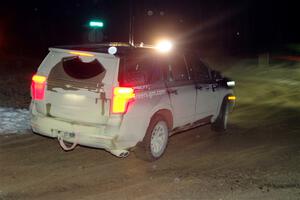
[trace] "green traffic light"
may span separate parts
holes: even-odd
[[[90,21],[89,24],[90,27],[98,28],[102,28],[104,25],[105,24],[101,21]]]

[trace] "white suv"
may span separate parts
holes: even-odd
[[[66,46],[48,49],[51,50],[39,67],[36,75],[32,77],[31,91],[32,101],[30,106],[31,114],[31,125],[33,132],[58,139],[63,149],[71,151],[77,144],[92,147],[104,149],[119,157],[126,157],[133,148],[137,156],[143,159],[152,161],[162,156],[167,145],[169,136],[175,133],[204,124],[211,123],[214,130],[221,131],[226,130],[228,112],[233,107],[235,98],[229,80],[220,76],[218,72],[210,70],[199,58],[194,52],[184,52],[160,53],[154,48],[145,48],[114,43],[116,44],[109,44],[82,46]]]

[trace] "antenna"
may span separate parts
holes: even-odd
[[[129,20],[129,44],[132,46],[134,46],[134,21],[133,6],[133,0],[130,0],[129,7],[130,7],[129,10],[129,15],[130,13]]]

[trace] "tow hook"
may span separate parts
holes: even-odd
[[[57,136],[60,146],[66,151],[69,151],[74,149],[77,145],[77,138],[75,133],[69,133],[58,131]],[[70,145],[72,146],[67,146],[64,140],[65,135],[70,136],[68,137],[74,138],[74,140],[72,144]]]

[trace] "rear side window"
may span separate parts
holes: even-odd
[[[94,77],[104,72],[105,70],[101,63],[96,59],[95,59],[92,61],[87,63],[82,61],[79,57],[69,57],[67,58],[63,58],[62,62],[63,64],[63,68],[66,74],[73,78],[78,79],[89,79]]]
[[[137,57],[132,56],[130,57],[126,57],[122,59],[122,65],[121,74],[119,78],[121,85],[132,86],[138,86],[143,85],[152,84],[158,81],[162,80],[161,70],[157,67],[155,63],[153,58],[149,56],[145,56]]]
[[[184,60],[184,58],[185,57],[177,55],[179,56],[174,56],[170,58],[169,65],[169,71],[171,71],[171,80],[176,81],[182,81],[189,80],[188,72],[187,71],[186,64]],[[167,79],[170,80],[170,78]]]
[[[191,55],[186,55],[186,57],[190,74],[192,79],[201,82],[206,82],[210,80],[208,67],[195,55],[193,54],[189,54]]]

